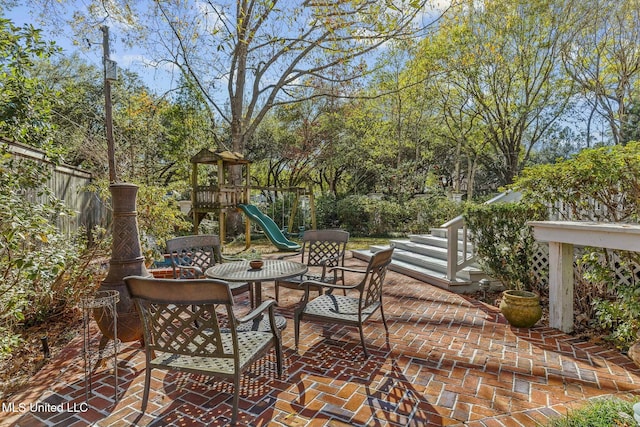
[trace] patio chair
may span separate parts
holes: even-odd
[[[222,255],[221,244],[219,235],[207,234],[178,237],[171,239],[166,242],[167,251],[170,257],[174,279],[196,279],[205,278],[205,271],[217,263],[237,261],[241,261],[243,258],[230,257]],[[253,304],[253,296],[251,286],[245,282],[230,284],[233,296],[249,291],[250,295],[250,300],[252,306]]]
[[[362,278],[358,283],[350,285],[329,284],[317,281],[304,281],[301,285],[305,292],[301,302],[295,312],[294,317],[295,345],[298,349],[300,326],[301,319],[327,323],[331,325],[342,324],[358,327],[365,356],[369,355],[366,347],[363,330],[363,325],[379,308],[385,330],[389,332],[383,310],[382,297],[382,289],[387,269],[390,263],[394,248],[387,249],[376,252],[371,258],[365,271],[361,270],[343,267],[332,267],[344,271],[364,274]],[[309,295],[311,288],[316,287],[328,288],[328,292],[310,301]],[[358,296],[338,295],[332,294],[335,289],[352,290],[358,291]]]
[[[275,300],[266,301],[241,318],[236,318],[233,309],[233,298],[228,282],[208,279],[181,280],[181,286],[175,286],[175,279],[159,279],[137,276],[128,276],[124,280],[142,319],[146,361],[144,390],[141,412],[145,412],[148,400],[152,369],[176,370],[192,373],[232,379],[234,384],[232,424],[237,420],[241,376],[252,364],[267,354],[271,348],[275,348],[278,376],[281,377],[283,371],[281,336],[276,324],[274,312]],[[239,330],[241,324],[250,322],[264,314],[268,315],[270,327],[266,330]]]
[[[281,256],[279,259],[285,259],[291,257],[299,257],[301,263],[305,264],[311,269],[304,275],[288,279],[275,281],[275,300],[279,301],[279,291],[280,287],[292,289],[301,289],[300,284],[305,281],[312,280],[318,281],[324,283],[334,283],[342,282],[344,285],[344,275],[342,270],[334,269],[331,274],[327,274],[331,267],[344,266],[344,260],[346,251],[346,247],[349,237],[349,233],[342,230],[312,230],[304,232],[302,239],[302,247],[299,253]],[[317,292],[322,293],[322,288],[318,287],[311,288]]]

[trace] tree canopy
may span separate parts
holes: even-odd
[[[251,0],[215,2],[170,1],[166,2],[95,1],[82,8],[74,3],[41,1],[42,20],[79,43],[99,31],[99,25],[112,24],[114,36],[144,52],[148,66],[175,70],[177,74],[168,93],[156,93],[144,84],[142,76],[122,69],[113,94],[118,163],[122,177],[164,185],[188,181],[188,159],[203,147],[241,151],[257,164],[255,178],[261,185],[308,186],[333,195],[377,193],[402,202],[426,191],[447,190],[472,197],[510,183],[528,163],[553,160],[595,143],[626,143],[634,138],[639,84],[637,47],[637,0],[626,2],[591,0],[583,2],[552,0],[518,1],[494,0],[453,2],[440,11],[425,1],[390,1],[356,0],[337,2]],[[39,89],[25,84],[15,88],[29,93],[19,99],[43,102],[34,111],[49,115],[42,121],[65,151],[66,160],[104,174],[100,67],[66,54],[51,60],[38,54],[28,77],[48,82]],[[15,29],[9,32],[20,41],[29,34]],[[52,47],[40,41],[32,46],[44,52]],[[55,97],[37,94],[44,89],[60,94]],[[8,82],[1,96],[12,97]]]

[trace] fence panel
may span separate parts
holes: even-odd
[[[96,194],[87,190],[87,185],[92,182],[92,174],[76,167],[64,165],[57,165],[48,160],[43,152],[28,146],[0,139],[0,143],[6,144],[9,153],[17,159],[26,159],[35,161],[46,166],[50,175],[47,181],[47,187],[52,190],[56,197],[64,201],[65,205],[76,214],[72,216],[60,216],[54,219],[59,230],[69,237],[81,229],[90,230],[97,225],[106,226],[108,219],[107,210]],[[29,201],[42,203],[46,202],[45,195],[39,195],[34,192],[30,192],[25,195]]]

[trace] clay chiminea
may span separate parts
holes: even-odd
[[[110,185],[112,200],[113,219],[112,230],[113,238],[111,259],[107,276],[100,285],[98,290],[116,290],[120,293],[119,301],[116,307],[117,317],[117,338],[123,342],[142,340],[142,324],[129,293],[123,278],[130,275],[150,276],[145,266],[139,238],[136,206],[137,186],[129,183],[115,183]],[[101,346],[105,345],[107,340],[114,338],[114,328],[111,316],[104,314],[104,309],[96,308],[94,312],[94,317],[103,335]]]

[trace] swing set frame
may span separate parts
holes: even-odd
[[[219,226],[219,234],[222,245],[226,240],[226,231],[227,215],[232,212],[237,213],[239,204],[250,204],[250,195],[252,190],[278,192],[295,192],[294,200],[289,217],[288,229],[292,231],[301,197],[308,196],[309,200],[312,229],[317,229],[313,193],[304,187],[291,187],[287,188],[254,186],[250,185],[250,161],[246,160],[242,154],[228,151],[214,152],[205,148],[191,158],[192,167],[191,180],[192,187],[191,198],[191,214],[194,226],[193,231],[197,235],[200,223],[209,212],[218,216]],[[217,184],[211,185],[199,185],[198,180],[198,167],[201,164],[217,166]],[[243,185],[231,185],[231,168],[236,166],[242,168]],[[251,246],[251,224],[249,219],[245,217],[245,232],[246,250]]]

